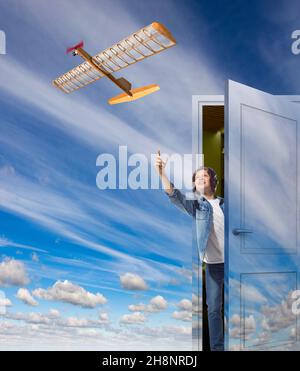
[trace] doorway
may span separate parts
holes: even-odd
[[[217,196],[224,197],[224,105],[203,105],[202,110],[202,117],[203,129],[202,142],[204,166],[211,167],[216,171],[219,181],[216,193]],[[205,264],[203,264],[202,271],[202,289],[203,297],[202,306],[203,316],[202,339],[202,343],[203,351],[210,351],[209,338],[208,321],[206,301],[205,278]],[[224,309],[223,311],[223,318],[224,316]],[[223,304],[224,302],[224,296],[223,298]]]

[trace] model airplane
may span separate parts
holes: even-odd
[[[176,45],[176,41],[165,26],[157,22],[153,22],[152,24],[136,32],[109,48],[97,54],[93,57],[83,49],[83,41],[73,47],[67,49],[67,53],[72,52],[74,56],[78,55],[85,59],[83,63],[57,78],[53,81],[53,85],[66,93],[70,93],[94,82],[105,76],[125,92],[110,99],[107,103],[112,104],[133,101],[143,97],[160,89],[158,85],[154,84],[143,87],[132,89],[131,83],[124,78],[115,78],[112,74],[124,68]]]

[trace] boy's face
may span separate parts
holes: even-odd
[[[195,183],[196,191],[199,193],[205,194],[207,192],[211,192],[210,181],[210,177],[207,170],[199,170],[196,174],[195,179]]]

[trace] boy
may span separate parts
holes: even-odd
[[[160,157],[160,152],[158,152],[156,160],[156,168],[162,181],[163,187],[171,202],[194,218],[196,225],[197,243],[201,261],[206,262],[206,292],[208,312],[210,347],[212,351],[224,351],[224,342],[222,308],[223,286],[224,280],[224,199],[220,197],[216,197],[215,194],[218,183],[216,171],[209,167],[202,167],[195,171],[192,177],[193,187],[194,199],[187,199],[169,180],[165,173],[164,169],[166,164]]]

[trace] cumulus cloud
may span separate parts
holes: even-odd
[[[196,312],[196,313],[200,313],[199,310],[199,299],[197,296],[193,295],[193,304],[191,300],[187,299],[182,299],[178,304],[177,302],[178,311],[174,311],[172,314],[172,318],[186,322],[192,321],[192,316],[193,306],[195,306]]]
[[[49,313],[49,317],[52,318],[59,318],[60,316],[60,312],[58,310],[54,309],[50,309]]]
[[[192,312],[190,311],[183,310],[181,311],[174,311],[172,314],[172,318],[186,322],[192,321]]]
[[[87,327],[89,326],[89,322],[88,319],[85,318],[69,317],[65,319],[60,321],[60,325],[62,325],[68,327]]]
[[[80,318],[73,316],[65,318],[62,318],[53,322],[58,326],[65,327],[86,328],[97,328],[102,327],[108,323],[108,314],[106,313],[100,313],[99,318],[100,319]]]
[[[237,314],[234,314],[230,320],[231,327],[229,331],[230,335],[231,338],[238,339],[249,339],[256,330],[256,323],[255,319],[253,315],[251,315],[247,317],[242,321],[241,317]]]
[[[122,324],[141,324],[145,322],[146,317],[140,312],[135,312],[131,314],[126,314],[121,317],[120,322]]]
[[[51,320],[47,314],[43,314],[38,312],[34,312],[28,313],[16,312],[18,313],[7,313],[5,316],[6,318],[11,319],[17,321],[23,321],[30,324],[50,324]]]
[[[165,298],[159,295],[157,296],[156,296],[151,299],[149,304],[142,304],[144,303],[130,305],[129,304],[128,309],[133,312],[146,312],[153,313],[162,311],[166,309],[167,309],[168,304]]]
[[[147,307],[147,305],[145,304],[142,303],[138,304],[132,304],[128,306],[129,311],[136,312],[141,312],[146,311]]]
[[[71,304],[80,306],[84,308],[94,308],[98,305],[102,305],[106,303],[107,299],[103,295],[99,293],[94,294],[85,290],[85,289],[67,280],[63,281],[57,281],[53,286],[46,289],[41,288],[37,289],[32,292],[33,296],[42,299],[55,301],[59,301]]]
[[[151,349],[156,350],[166,350],[170,351],[179,350],[190,350],[192,345],[191,326],[165,326],[149,327],[139,324],[128,326],[122,326],[117,329],[105,327],[106,334],[104,334],[94,327],[84,327],[64,326],[57,321],[53,321],[47,324],[43,323],[27,323],[20,325],[15,322],[2,321],[0,324],[0,342],[5,345],[5,349],[17,349],[26,350],[34,348],[40,350],[66,350],[71,348],[74,350],[118,350],[123,349],[129,351],[138,349],[143,350]],[[85,322],[73,321],[73,324],[82,325]],[[43,342],[36,341],[43,338]]]
[[[48,313],[33,312],[27,313],[20,312],[14,313],[8,313],[4,314],[4,318],[16,321],[23,321],[24,323],[36,325],[45,325],[58,328],[101,328],[108,323],[108,317],[107,313],[100,313],[99,319],[87,318],[80,318],[73,316],[62,318],[59,311],[55,309],[51,309]]]
[[[293,339],[294,332],[296,328],[296,317],[292,311],[293,298],[292,297],[292,291],[282,300],[277,304],[273,305],[267,304],[261,305],[258,310],[244,319],[237,314],[232,316],[230,322],[230,337],[234,339],[242,339],[251,341],[251,345],[259,346],[261,350],[264,349],[264,345],[268,346],[271,341],[276,338],[281,338],[282,341],[294,340]],[[255,332],[255,338],[252,336]]]
[[[103,323],[107,323],[109,322],[109,318],[108,313],[106,313],[102,312],[104,313],[99,313],[99,322]]]
[[[282,329],[285,329],[291,326],[296,326],[296,315],[293,314],[292,307],[294,300],[292,296],[292,292],[290,292],[284,300],[282,300],[280,304],[272,306],[266,305],[262,306],[261,311],[263,317],[261,323],[262,328],[266,331],[276,332]]]
[[[0,263],[0,286],[23,286],[28,284],[29,282],[25,268],[25,265],[20,261],[12,259],[6,259]]]
[[[180,310],[184,310],[191,311],[192,309],[192,301],[188,299],[182,299],[177,305]]]
[[[162,296],[158,295],[150,300],[150,302],[148,310],[150,312],[156,312],[161,311],[167,309],[167,302]]]
[[[28,290],[24,288],[20,288],[15,296],[19,299],[25,304],[32,306],[37,306],[38,304],[38,303],[32,296]]]
[[[148,288],[147,284],[146,283],[143,278],[136,274],[130,273],[124,273],[126,274],[122,274],[120,277],[121,286],[125,289],[132,290],[147,290]]]

